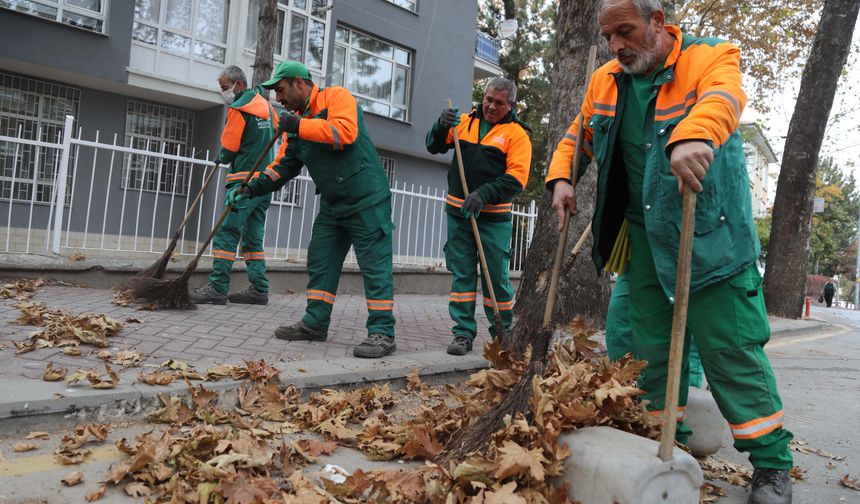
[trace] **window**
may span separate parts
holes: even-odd
[[[46,19],[60,22],[65,24],[103,34],[105,30],[105,16],[107,0],[0,0],[0,6]]]
[[[347,28],[339,26],[336,31],[332,83],[348,88],[354,95],[365,111],[403,121],[408,121],[409,82],[412,56],[410,51]]]
[[[193,128],[193,113],[186,111],[168,107],[133,101],[128,101],[126,121],[126,146],[141,150],[154,152],[152,156],[140,154],[130,154],[125,157],[123,167],[122,188],[182,194],[186,194],[187,186],[186,174],[189,167],[187,163],[161,158],[160,153],[182,156],[188,156]]]
[[[9,74],[0,73],[0,135],[55,143],[59,143],[62,138],[66,114],[77,117],[81,90],[71,87]],[[39,203],[51,203],[55,174],[59,161],[59,149],[0,141],[0,199],[6,200],[33,201]],[[70,188],[73,176],[74,158],[69,162],[68,182]],[[71,198],[71,191],[67,191],[67,198]]]
[[[395,159],[388,157],[380,156],[380,160],[384,171],[388,180],[390,188],[393,188],[395,180]]]
[[[403,8],[412,12],[417,12],[417,0],[385,0],[393,4]]]
[[[229,7],[229,0],[135,0],[135,10],[132,39],[140,43],[155,46],[165,51],[187,56],[198,60],[219,63],[225,62]]]
[[[278,0],[276,17],[275,40],[275,57],[279,60],[290,59],[303,62],[315,74],[320,75],[324,69],[327,27],[327,0]],[[250,51],[256,51],[260,0],[250,0],[245,39],[245,47]]]

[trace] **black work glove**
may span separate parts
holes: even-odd
[[[465,199],[461,207],[460,211],[464,218],[469,218],[473,216],[477,218],[484,205],[484,202],[481,197],[477,192],[471,192]]]
[[[291,134],[298,134],[301,117],[290,111],[284,111],[280,116],[278,127],[279,132]]]
[[[439,118],[438,122],[441,127],[445,129],[450,129],[450,128],[460,124],[460,117],[458,108],[447,108],[442,111]]]

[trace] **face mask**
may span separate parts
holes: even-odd
[[[221,93],[224,102],[228,105],[232,104],[235,100],[235,95],[233,90],[235,87],[235,82],[234,85],[230,88],[226,90],[222,90]]]

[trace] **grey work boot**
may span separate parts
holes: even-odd
[[[245,290],[229,293],[227,297],[231,303],[246,304],[267,305],[268,301],[268,293],[257,290],[253,285],[249,285]]]
[[[297,322],[288,326],[281,326],[276,329],[274,333],[275,337],[279,339],[291,341],[325,341],[327,338],[327,331],[323,331],[313,328],[306,324],[302,319]]]
[[[753,473],[751,489],[752,489],[748,504],[791,504],[792,500],[792,485],[789,470],[785,470],[766,468],[756,468]]]
[[[207,284],[204,286],[193,289],[190,295],[191,301],[196,304],[210,304],[223,305],[227,303],[228,296],[219,292],[211,284]]]
[[[473,345],[471,340],[464,336],[459,335],[455,335],[453,340],[447,347],[447,353],[451,355],[460,356],[465,354],[472,350]]]
[[[370,335],[358,345],[354,349],[353,353],[355,357],[366,358],[379,358],[393,353],[396,349],[394,337],[376,333]]]

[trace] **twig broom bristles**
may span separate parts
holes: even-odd
[[[200,259],[223,222],[232,210],[234,206],[228,205],[217,220],[205,242],[202,244],[193,260],[188,264],[180,277],[173,279],[162,279],[150,277],[133,278],[126,284],[126,289],[134,298],[146,300],[152,303],[159,309],[192,309],[196,307],[190,298],[188,290],[188,280],[196,268]],[[278,138],[276,133],[265,147],[251,169],[242,182],[242,187],[246,187],[248,183],[259,167]]]

